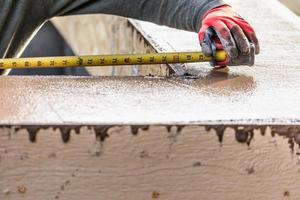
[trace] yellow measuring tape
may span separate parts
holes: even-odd
[[[160,53],[140,54],[106,55],[84,56],[73,56],[51,57],[20,58],[16,58],[0,59],[0,69],[11,69],[42,68],[72,67],[87,66],[106,66],[129,65],[164,64],[184,63],[203,62],[209,62],[214,58],[205,56],[202,52],[178,52],[176,53]],[[214,59],[219,62],[226,61],[226,55],[225,51],[217,51],[216,57]]]

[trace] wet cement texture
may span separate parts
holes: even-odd
[[[246,97],[251,97],[256,88],[256,84],[252,77],[244,75],[234,74],[229,74],[225,72],[211,71],[207,71],[202,78],[189,77],[191,78],[164,78],[142,77],[111,78],[107,77],[95,78],[67,78],[45,77],[34,78],[32,77],[0,77],[0,106],[1,110],[0,115],[0,124],[5,125],[26,125],[47,124],[66,125],[70,124],[81,125],[94,124],[98,125],[109,124],[127,124],[131,125],[148,124],[187,124],[195,122],[201,123],[209,121],[238,119],[252,119],[251,115],[242,111],[247,108],[243,104],[247,101]],[[240,112],[235,115],[230,115],[231,110],[238,110],[241,106]],[[259,117],[258,112],[256,109],[257,118]]]

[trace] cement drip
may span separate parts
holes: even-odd
[[[235,139],[238,143],[242,143],[250,146],[252,141],[255,136],[255,131],[259,131],[262,136],[266,136],[267,129],[269,129],[272,137],[278,136],[288,138],[288,142],[291,152],[294,152],[296,144],[300,147],[300,126],[279,126],[267,126],[269,125],[261,126],[224,126],[204,126],[207,132],[214,131],[221,145],[222,145],[224,133],[229,129],[234,129]],[[16,132],[16,133],[22,129],[25,129],[28,133],[28,138],[31,143],[37,142],[37,137],[38,133],[42,130],[49,130],[55,131],[59,130],[61,136],[62,142],[67,143],[69,142],[72,136],[72,133],[81,134],[81,128],[84,126],[16,126],[2,126],[2,128],[7,128]],[[88,130],[92,131],[95,135],[97,141],[104,142],[110,137],[109,130],[115,126],[87,126]],[[151,127],[147,125],[142,126],[130,126],[132,135],[138,135],[142,131],[147,132]],[[176,127],[177,134],[179,134],[183,131],[186,126],[174,126],[170,125],[166,127],[166,131],[170,133],[172,129],[172,127]]]

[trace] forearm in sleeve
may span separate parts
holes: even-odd
[[[131,18],[153,22],[157,24],[169,26],[171,27],[185,30],[198,32],[200,28],[202,16],[209,10],[224,4],[223,0],[66,0],[62,1],[52,0],[47,0],[51,5],[51,10],[49,11],[51,16],[84,14],[99,13],[111,14]]]

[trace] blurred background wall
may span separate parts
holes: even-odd
[[[91,55],[104,54],[141,53],[147,53],[154,52],[154,49],[146,43],[140,34],[130,25],[126,19],[119,17],[107,15],[84,15],[80,16],[72,16],[55,18],[52,21],[76,54],[79,55],[84,55],[93,54]],[[148,75],[165,76],[169,73],[166,66],[162,65],[163,66],[124,66],[120,67],[88,68],[88,70],[92,75],[111,76],[143,76]]]

